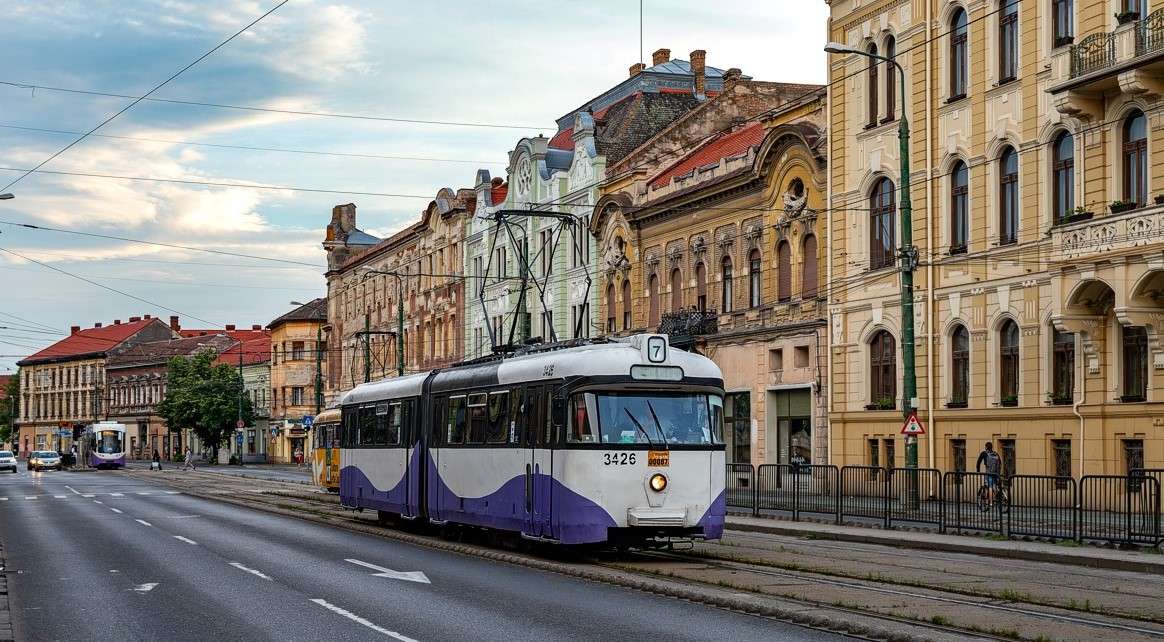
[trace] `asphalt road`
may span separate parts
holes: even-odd
[[[123,640],[606,640],[629,639],[697,640],[839,640],[843,638],[765,619],[517,566],[424,548],[183,495],[164,487],[112,473],[29,473],[23,470],[17,475],[0,474],[0,538],[5,554],[16,640],[118,639]]]

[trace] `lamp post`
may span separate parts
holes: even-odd
[[[13,194],[9,193],[2,193],[4,194],[0,194],[0,200],[10,200],[16,197]]]
[[[404,329],[403,282],[401,273],[394,271],[379,270],[366,266],[359,269],[358,272],[362,273],[365,279],[374,274],[378,274],[395,277],[397,285],[397,330],[396,334],[397,354],[397,366],[398,376],[404,376],[404,341],[403,337]],[[364,333],[365,347],[365,360],[366,380],[371,377],[368,373],[370,368],[367,353],[370,330],[367,326],[367,316]]]
[[[912,241],[912,208],[910,196],[909,128],[907,116],[907,100],[904,69],[896,60],[868,52],[836,42],[830,42],[823,48],[826,52],[836,54],[855,54],[892,64],[897,68],[901,98],[901,112],[898,131],[900,151],[900,191],[899,202],[901,239],[897,257],[901,260],[901,307],[903,374],[903,392],[902,407],[903,415],[906,419],[917,410],[917,386],[915,362],[915,342],[913,292],[913,276],[918,263],[918,252]],[[918,465],[917,437],[906,436],[906,467],[916,469]],[[916,507],[918,503],[917,472],[911,474],[907,500],[910,506]]]

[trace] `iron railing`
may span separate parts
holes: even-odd
[[[703,310],[696,308],[690,308],[662,313],[657,331],[660,334],[693,336],[700,335],[715,334],[718,330],[718,313],[714,310]]]
[[[1161,491],[1164,469],[1137,469],[1126,475],[1091,475],[1080,478],[1019,474],[992,482],[992,475],[974,472],[856,466],[768,464],[759,466],[727,464],[726,504],[754,515],[786,515],[797,521],[806,515],[833,520],[870,524],[890,528],[898,524],[926,524],[942,532],[967,533],[990,533],[1010,537],[1034,537],[1046,539],[1160,545],[1164,540]],[[997,501],[987,501],[984,490],[993,486]]]
[[[1070,51],[1071,61],[1070,77],[1074,78],[1113,65],[1115,61],[1115,33],[1096,33],[1088,36],[1079,43],[1072,46]]]
[[[1139,56],[1154,52],[1164,48],[1164,9],[1158,9],[1136,24],[1136,55]]]

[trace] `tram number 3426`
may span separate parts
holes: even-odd
[[[623,452],[621,453],[603,453],[603,462],[605,466],[618,465],[636,465],[636,453],[632,453]]]

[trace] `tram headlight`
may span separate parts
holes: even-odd
[[[668,481],[666,476],[660,473],[656,473],[649,478],[649,485],[652,490],[656,492],[661,492],[666,489]]]

